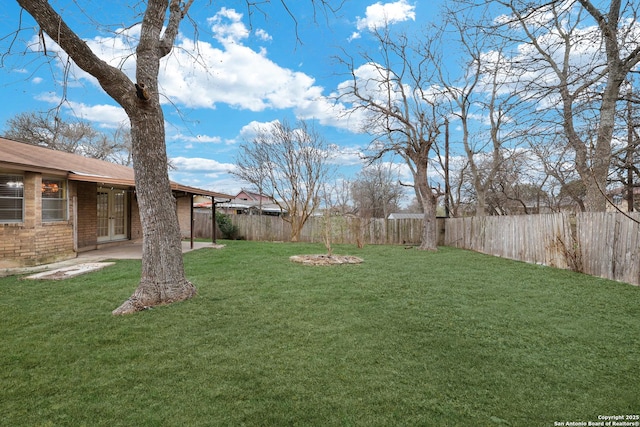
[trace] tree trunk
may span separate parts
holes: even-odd
[[[159,99],[158,80],[160,59],[170,51],[171,45],[166,45],[163,39],[169,31],[162,32],[168,2],[150,1],[144,16],[139,43],[136,49],[136,101],[123,104],[131,123],[132,150],[136,184],[136,192],[143,232],[142,269],[140,282],[133,295],[114,311],[113,315],[128,314],[150,307],[189,299],[197,293],[195,287],[186,279],[182,256],[180,232],[175,199],[172,194],[168,173],[163,112]],[[180,15],[178,2],[171,0],[171,16]],[[171,30],[177,32],[177,23]]]
[[[602,212],[606,210],[607,200],[606,193],[607,181],[611,160],[611,142],[612,142],[617,110],[616,107],[624,74],[619,70],[620,66],[611,66],[609,77],[603,96],[602,102],[599,113],[600,120],[597,135],[595,150],[591,163],[590,176],[585,182],[587,186],[585,205],[587,210],[593,212]]]
[[[299,223],[300,223],[298,216],[296,211],[290,218],[291,232],[291,237],[290,241],[293,242],[298,242],[301,228]]]
[[[485,186],[479,183],[478,184],[479,178],[478,180],[474,180],[476,192],[477,201],[476,206],[476,211],[475,216],[479,217],[483,217],[487,214],[486,191]]]
[[[437,251],[437,231],[436,208],[436,199],[428,183],[426,161],[424,164],[420,164],[416,169],[415,184],[417,188],[423,208],[424,215],[423,220],[423,225],[421,243],[418,249],[422,250]]]
[[[181,235],[177,216],[176,201],[172,194],[168,175],[163,116],[159,103],[149,108],[140,108],[131,121],[131,132],[136,185],[136,195],[139,208],[143,234],[142,267],[141,280],[133,295],[114,311],[114,315],[127,314],[142,310],[148,307],[166,304],[191,298],[196,294],[196,288],[185,278],[181,244]]]
[[[436,207],[435,198],[431,195],[426,195],[427,202],[423,201],[424,213],[422,236],[421,243],[418,249],[422,250],[437,251],[437,228]]]

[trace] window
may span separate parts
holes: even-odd
[[[67,200],[66,181],[61,179],[43,178],[42,181],[42,221],[46,222],[63,220],[67,220]]]
[[[0,222],[22,222],[23,220],[24,181],[22,176],[18,175],[0,175]]]

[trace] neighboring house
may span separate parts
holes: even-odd
[[[213,205],[218,206],[222,203],[228,202],[234,197],[230,195],[225,195],[219,194],[221,195],[215,197],[198,195],[195,196],[193,201],[194,205],[193,204],[194,208],[205,209],[211,209]],[[214,203],[211,203],[213,199]]]
[[[421,220],[425,218],[423,213],[390,213],[388,217],[389,220],[413,219],[417,219]]]
[[[38,265],[75,257],[80,252],[142,238],[142,231],[135,191],[134,172],[131,168],[99,160],[0,138],[0,268]],[[191,233],[193,196],[198,195],[213,197],[231,197],[222,194],[178,184],[171,182],[171,186],[174,194],[182,235],[187,238]]]
[[[257,193],[249,192],[243,189],[233,198],[230,201],[218,204],[221,211],[226,214],[230,214],[234,215],[239,214],[260,215],[283,216],[287,212],[282,210],[280,206],[272,198]]]

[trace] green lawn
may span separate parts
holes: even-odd
[[[233,241],[222,250],[204,249],[185,255],[186,269],[200,293],[193,300],[119,318],[109,313],[133,292],[139,273],[139,261],[120,261],[104,270],[63,281],[27,281],[16,278],[0,278],[0,426],[421,426],[554,426],[554,422],[597,421],[599,416],[640,413],[640,291],[639,287],[444,247],[437,254],[389,246],[337,246],[335,253],[364,257],[364,264],[314,267],[290,263],[289,255],[323,253],[322,245],[242,242]]]

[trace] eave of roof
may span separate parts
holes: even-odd
[[[68,173],[67,178],[72,181],[89,182],[100,184],[126,186],[135,187],[135,180],[131,180],[119,178],[114,178],[97,175],[92,175],[72,173]]]
[[[0,137],[0,168],[12,170],[23,170],[47,174],[62,175],[73,181],[90,182],[99,184],[135,187],[135,178],[133,169],[129,167],[112,163],[106,161],[84,157],[79,155],[63,152],[10,140]],[[230,199],[234,196],[171,182],[172,191],[179,191],[190,194]]]

